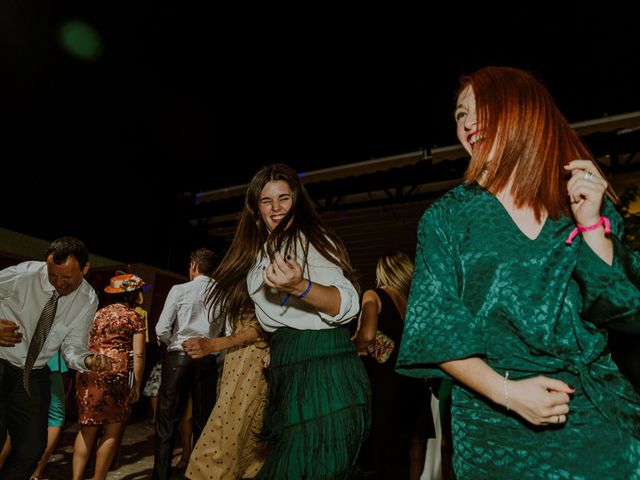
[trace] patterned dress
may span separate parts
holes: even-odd
[[[421,219],[415,270],[397,369],[410,376],[444,376],[437,363],[474,356],[482,358],[501,375],[509,371],[511,380],[541,375],[559,379],[576,387],[566,425],[535,426],[458,383],[453,387],[452,426],[454,441],[454,465],[458,479],[640,479],[640,398],[626,378],[622,376],[608,353],[606,327],[640,331],[639,259],[620,246],[621,218],[607,201],[603,210],[613,223],[614,261],[610,268],[578,236],[570,246],[564,243],[574,226],[570,218],[547,219],[538,237],[532,241],[521,232],[496,197],[476,184],[458,186],[432,205]]]
[[[186,477],[193,480],[234,480],[242,478],[253,478],[262,466],[266,457],[267,447],[266,442],[260,441],[259,436],[261,432],[264,412],[267,400],[267,382],[264,374],[263,359],[268,353],[267,343],[261,340],[248,346],[229,349],[225,354],[224,366],[219,395],[214,408],[190,458]],[[236,332],[251,325],[262,331],[254,317],[244,321],[236,328]]]
[[[76,395],[78,406],[79,422],[83,425],[98,425],[109,423],[121,422],[127,419],[129,414],[128,394],[129,396],[127,358],[133,347],[133,334],[146,331],[143,319],[132,309],[120,303],[116,303],[100,309],[96,314],[89,336],[89,349],[93,352],[107,355],[114,359],[112,370],[108,372],[78,372],[76,380]]]

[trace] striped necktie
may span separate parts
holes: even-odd
[[[55,291],[43,308],[32,339],[29,346],[23,374],[23,385],[26,392],[29,397],[31,396],[30,387],[30,374],[35,362],[41,351],[52,325],[56,313],[59,294]]]

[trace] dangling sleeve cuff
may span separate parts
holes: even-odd
[[[622,235],[622,218],[610,207],[608,214],[612,219],[613,233],[610,238],[613,244],[613,262],[611,267],[605,262],[583,241],[578,248],[575,277],[581,289],[583,297],[583,306],[582,313],[583,317],[595,324],[630,333],[640,333],[640,258],[621,244],[620,239]]]

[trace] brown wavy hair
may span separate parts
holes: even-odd
[[[562,167],[574,159],[595,159],[561,113],[545,86],[530,73],[515,68],[489,66],[461,78],[456,97],[470,85],[475,95],[477,119],[483,138],[489,140],[477,142],[465,176],[466,183],[478,181],[494,195],[504,189],[512,178],[511,192],[517,207],[530,207],[539,221],[546,210],[552,219],[571,214],[570,203],[566,188],[570,173]],[[607,193],[614,200],[618,200],[610,186]],[[594,165],[600,170],[595,160]]]
[[[253,312],[254,307],[247,290],[246,278],[259,255],[267,255],[271,260],[276,251],[295,253],[296,245],[302,245],[302,256],[305,260],[311,243],[320,254],[340,267],[348,279],[358,288],[355,272],[351,265],[346,249],[338,236],[323,220],[317,212],[307,192],[295,171],[285,164],[266,165],[254,175],[247,188],[244,204],[232,243],[217,269],[213,273],[214,283],[207,293],[207,303],[217,306],[229,319],[238,319],[241,315]],[[286,181],[291,190],[292,206],[281,222],[269,233],[260,213],[259,206],[260,195],[266,184],[271,181]],[[306,269],[306,260],[302,267]]]

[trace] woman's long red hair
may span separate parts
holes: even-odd
[[[476,102],[477,118],[482,140],[477,143],[465,176],[465,182],[479,181],[493,194],[500,192],[512,181],[511,190],[516,207],[531,207],[539,221],[545,211],[553,220],[570,213],[570,204],[566,186],[570,173],[563,166],[575,159],[595,160],[559,110],[547,89],[529,73],[515,68],[490,66],[480,69],[469,75],[461,78],[459,93],[469,86],[473,89]],[[610,189],[609,194],[615,198],[615,194]]]

